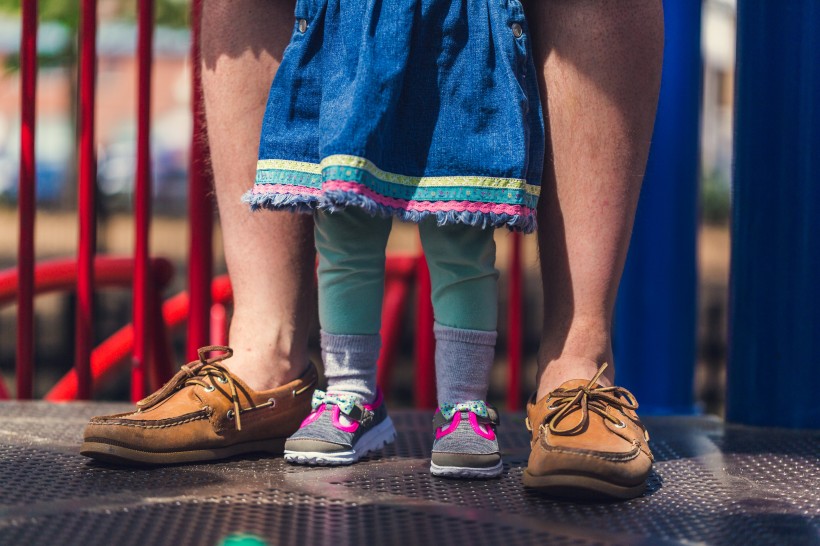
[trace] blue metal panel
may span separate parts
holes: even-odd
[[[618,383],[632,390],[641,404],[643,414],[693,413],[693,382],[696,353],[696,234],[698,178],[699,132],[702,69],[701,52],[701,2],[692,0],[664,0],[666,39],[661,94],[649,160],[616,309],[614,344]]]
[[[820,4],[815,0],[740,0],[738,7],[738,50],[732,233],[732,269],[730,283],[730,349],[728,375],[727,418],[733,421],[756,425],[820,428],[820,222]]]

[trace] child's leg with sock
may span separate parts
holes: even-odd
[[[337,213],[317,212],[315,216],[315,239],[319,258],[318,279],[322,356],[329,390],[314,395],[314,409],[297,432],[286,442],[285,455],[287,461],[306,464],[351,464],[369,452],[394,440],[395,432],[376,386],[376,366],[381,343],[379,334],[384,286],[385,248],[392,224],[391,219],[374,218],[354,207]]]
[[[498,272],[495,268],[495,247],[493,231],[465,225],[437,226],[433,218],[420,223],[421,239],[430,269],[435,320],[437,392],[439,407],[435,417],[436,439],[433,448],[431,471],[436,475],[450,477],[493,477],[499,475],[503,468],[495,432],[498,417],[495,410],[486,406],[490,370],[494,359],[497,323]]]

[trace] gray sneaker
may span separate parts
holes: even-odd
[[[431,461],[431,473],[435,476],[454,478],[491,478],[499,476],[503,469],[495,428],[499,425],[498,412],[483,401],[469,401],[457,404],[442,404],[437,411],[433,420],[436,436],[433,446]]]
[[[313,410],[302,423],[300,429],[288,438],[284,447],[284,459],[291,463],[310,465],[348,465],[357,461],[372,451],[378,450],[394,441],[396,434],[393,424],[386,411],[381,391],[377,391],[377,396],[373,404],[363,404],[357,395],[338,393],[327,393],[316,389],[313,396],[312,405]]]

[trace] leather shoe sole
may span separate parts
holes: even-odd
[[[211,461],[243,454],[262,452],[278,455],[284,453],[284,445],[287,438],[283,437],[239,443],[223,447],[180,451],[166,451],[152,452],[115,444],[104,438],[87,438],[83,443],[80,450],[81,454],[104,462],[127,465],[139,464],[144,465],[165,465],[169,464]]]
[[[610,482],[599,477],[573,474],[555,474],[534,476],[524,469],[522,481],[525,487],[547,494],[552,497],[574,500],[623,500],[635,498],[643,494],[646,488],[646,482],[642,481],[634,485],[623,485]]]

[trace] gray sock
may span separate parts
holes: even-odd
[[[458,403],[471,400],[486,400],[489,383],[489,375],[494,359],[497,332],[454,328],[436,323],[434,327],[436,342],[435,360],[436,366],[437,394],[439,403]]]
[[[377,362],[381,345],[380,335],[343,335],[331,334],[321,331],[321,344],[325,373],[328,383],[328,392],[342,392],[355,394],[362,397],[366,403],[372,402],[376,396]]]

